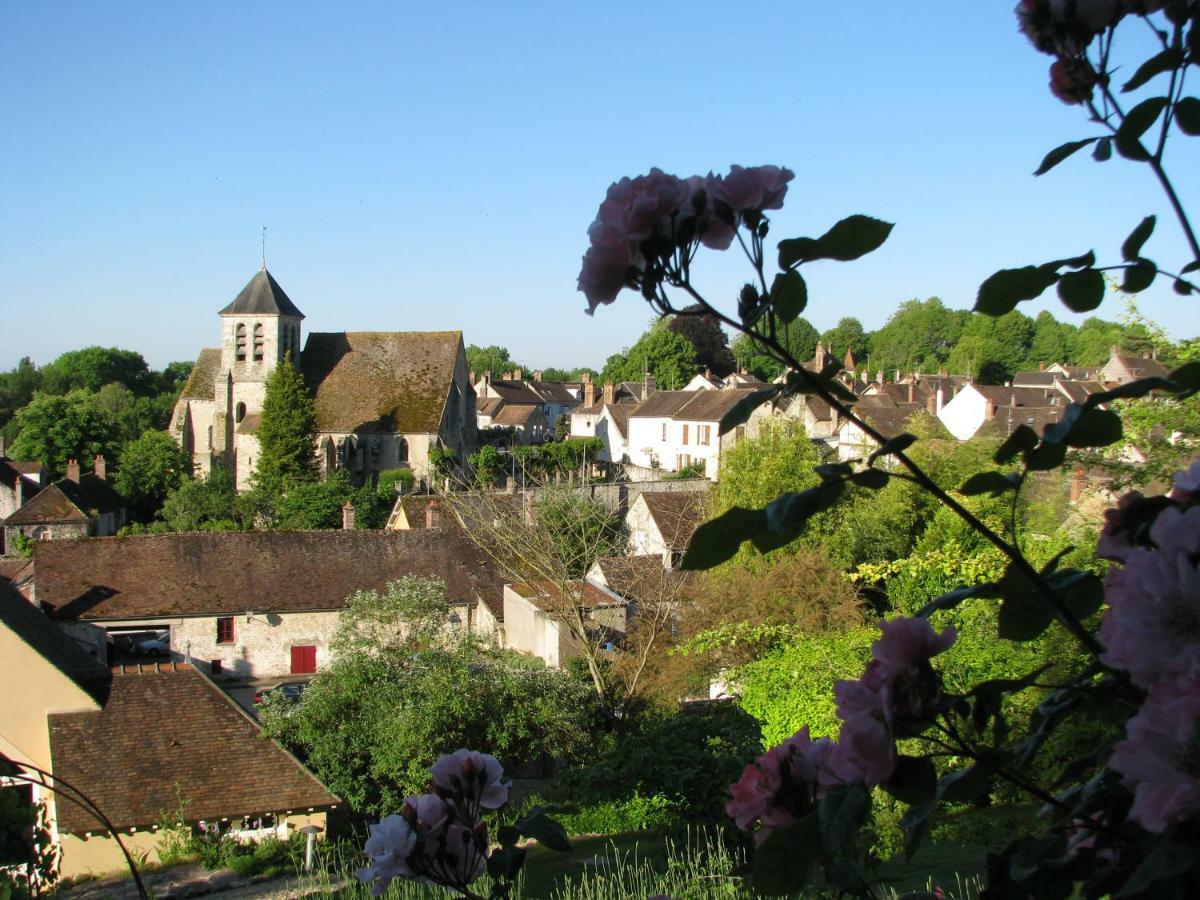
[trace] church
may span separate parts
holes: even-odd
[[[175,406],[169,428],[172,435],[191,456],[194,475],[204,477],[215,464],[232,473],[238,491],[249,489],[258,453],[257,429],[260,422],[267,378],[286,357],[301,372],[314,400],[318,431],[316,453],[323,476],[344,468],[359,482],[385,469],[410,468],[417,479],[430,477],[429,452],[435,448],[450,448],[461,460],[477,448],[476,411],[461,332],[359,332],[309,333],[301,350],[303,314],[264,266],[221,313],[221,347],[202,350]]]

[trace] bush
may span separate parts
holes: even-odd
[[[682,815],[682,801],[659,794],[645,796],[635,791],[632,795],[624,799],[603,801],[555,811],[554,818],[563,825],[571,836],[592,835],[611,835],[668,828],[678,823]]]

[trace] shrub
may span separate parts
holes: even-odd
[[[555,811],[555,819],[563,825],[571,836],[590,835],[610,835],[667,828],[679,822],[682,814],[682,801],[659,794],[645,796],[635,791],[631,796],[623,799],[601,801]]]

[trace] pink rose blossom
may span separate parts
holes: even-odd
[[[1069,105],[1081,105],[1091,99],[1098,78],[1087,60],[1063,58],[1056,61],[1050,67],[1050,91],[1062,102]]]
[[[415,847],[417,836],[408,821],[400,815],[389,815],[377,824],[369,826],[369,836],[364,847],[364,854],[371,860],[371,866],[357,870],[357,876],[360,880],[371,884],[373,893],[382,894],[392,879],[398,877],[411,877],[413,873],[407,864]]]
[[[1196,495],[1200,495],[1200,457],[1185,470],[1178,473],[1174,476],[1172,489],[1168,495],[1173,499],[1182,501],[1198,499]]]
[[[1177,507],[1168,507],[1159,514],[1150,529],[1150,538],[1161,554],[1178,552],[1193,557],[1200,553],[1200,506],[1184,509]]]
[[[1071,56],[1082,52],[1096,35],[1117,22],[1125,13],[1120,0],[1020,0],[1015,9],[1020,29],[1039,51],[1053,55]]]
[[[1125,494],[1119,499],[1117,507],[1105,510],[1105,523],[1097,546],[1096,557],[1123,562],[1135,548],[1133,541],[1133,531],[1138,523],[1131,513],[1144,499],[1140,492],[1134,491]]]
[[[1106,580],[1106,599],[1109,605],[1099,632],[1099,639],[1108,650],[1102,658],[1106,664],[1127,670],[1135,684],[1148,688],[1157,683],[1182,678],[1200,678],[1200,576],[1195,558],[1180,545],[1166,550],[1136,550],[1130,553],[1124,566],[1110,571]],[[1190,512],[1178,517],[1179,523],[1196,523]],[[1186,537],[1179,537],[1180,544],[1186,542]]]
[[[598,305],[612,303],[621,289],[627,286],[631,268],[635,266],[629,243],[621,237],[614,226],[596,223],[591,228],[591,245],[584,257],[578,280],[578,290],[584,293],[588,303],[588,314],[592,315]]]
[[[752,212],[780,209],[787,191],[787,185],[795,176],[789,169],[771,165],[748,167],[733,165],[727,175],[712,181],[711,189],[715,197],[729,206],[734,213],[742,215]]]
[[[497,809],[507,803],[509,788],[502,781],[503,769],[494,756],[464,749],[460,749],[451,754],[441,756],[431,768],[434,785],[441,792],[452,793],[458,797],[466,798],[469,803],[476,799],[479,807],[486,809]]]
[[[894,739],[884,722],[872,715],[859,715],[846,720],[843,724],[831,755],[826,779],[828,783],[845,783],[862,782],[869,786],[877,785],[887,780],[895,769],[896,759]]]
[[[1135,795],[1129,817],[1151,832],[1160,832],[1200,811],[1200,682],[1188,680],[1175,684],[1159,684],[1152,687],[1138,714],[1126,723],[1126,739],[1116,745],[1109,762],[1110,768],[1122,774]]]
[[[650,237],[658,227],[665,227],[673,216],[679,213],[688,195],[687,184],[655,167],[648,174],[632,179],[626,177],[610,186],[605,199],[600,205],[595,223],[612,226],[620,237],[628,241],[640,241]]]
[[[811,740],[806,725],[790,738],[773,747],[745,768],[739,781],[730,786],[731,799],[724,808],[740,829],[749,831],[756,820],[762,826],[755,836],[760,844],[773,829],[787,825],[813,810],[818,797],[823,795],[830,781],[827,770],[834,743],[826,738]]]
[[[425,794],[418,796],[411,796],[405,799],[405,805],[410,812],[405,816],[425,830],[436,830],[445,824],[450,812],[446,802],[435,794]]]
[[[956,629],[950,625],[938,635],[927,620],[915,617],[905,617],[882,623],[883,636],[872,644],[872,655],[887,669],[895,670],[914,666],[924,662],[948,649],[956,639]]]

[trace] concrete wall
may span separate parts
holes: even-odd
[[[625,519],[626,526],[629,534],[629,551],[631,555],[662,555],[667,549],[664,539],[643,498],[639,495],[637,499],[630,507]]]

